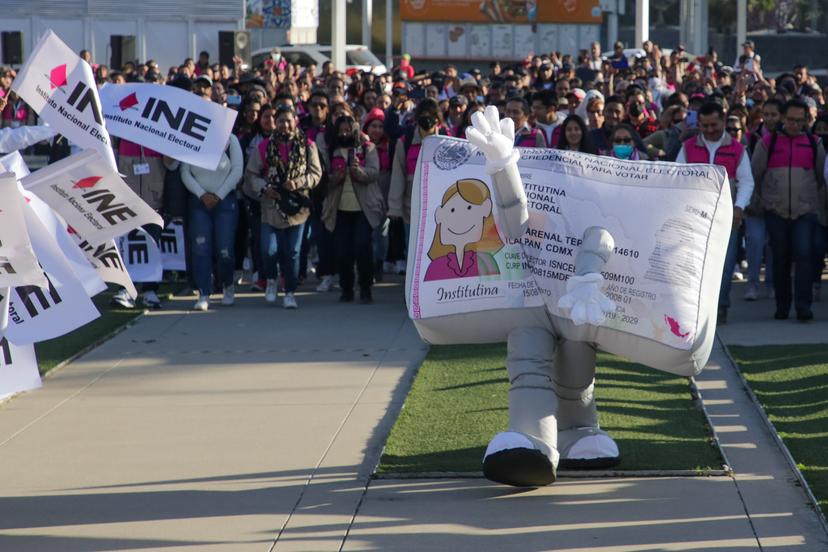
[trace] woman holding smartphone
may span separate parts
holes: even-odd
[[[357,267],[361,303],[372,303],[373,265],[372,230],[380,225],[384,218],[384,200],[378,181],[379,161],[375,145],[359,129],[357,121],[351,115],[342,115],[335,120],[330,142],[322,156],[329,176],[329,189],[323,205],[322,218],[326,228],[334,234],[341,292],[340,301],[349,302],[354,300],[354,263]]]

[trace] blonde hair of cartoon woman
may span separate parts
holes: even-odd
[[[491,200],[491,194],[485,183],[477,179],[460,179],[447,189],[442,198],[441,207],[446,205],[451,198],[459,194],[462,199],[474,205],[481,205],[487,200]],[[467,246],[466,250],[492,254],[500,250],[504,245],[497,231],[492,211],[484,219],[482,236],[480,240]],[[441,224],[438,223],[431,245],[428,251],[428,257],[433,260],[456,252],[453,246],[444,244],[440,241]]]

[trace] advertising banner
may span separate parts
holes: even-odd
[[[431,139],[424,142],[418,170],[421,196],[412,235],[409,314],[415,320],[474,312],[545,305],[549,313],[566,319],[567,314],[556,301],[566,293],[567,278],[575,274],[575,259],[586,227],[598,224],[612,233],[616,246],[602,273],[605,280],[604,292],[617,306],[601,326],[642,337],[678,349],[688,349],[704,321],[700,322],[702,275],[706,269],[714,217],[727,184],[722,171],[710,165],[679,165],[671,163],[639,163],[558,150],[522,149],[519,169],[528,200],[530,216],[528,229],[518,241],[502,237],[483,154],[461,139]],[[720,279],[721,266],[712,268]]]
[[[400,0],[400,20],[405,21],[499,23],[585,23],[600,24],[603,19],[599,0]]]
[[[97,151],[87,150],[38,170],[21,180],[24,187],[37,195],[53,209],[82,236],[93,245],[102,244],[145,224],[156,224],[163,226],[163,219],[151,208],[111,169]]]
[[[12,89],[24,100],[55,130],[80,147],[98,151],[107,165],[113,170],[117,169],[109,135],[105,126],[96,84],[90,65],[85,62],[52,31],[48,30],[37,44],[12,84]]]
[[[183,162],[212,170],[218,166],[234,124],[237,112],[178,88],[164,85],[135,83],[119,85],[107,84],[100,91],[103,112],[107,127],[111,134],[151,149]]]

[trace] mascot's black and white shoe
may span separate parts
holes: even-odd
[[[499,433],[493,437],[488,446],[483,461],[483,470],[485,477],[491,481],[517,487],[538,487],[548,485],[554,482],[556,478],[556,466],[558,459],[558,452],[541,441],[523,433],[508,431]]]
[[[591,427],[584,427],[561,431],[558,435],[558,445],[560,449],[560,459],[559,468],[564,469],[603,469],[616,466],[620,461],[620,455],[618,447],[614,440],[605,432],[597,428]]]

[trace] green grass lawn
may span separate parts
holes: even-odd
[[[486,445],[494,434],[507,428],[508,422],[506,356],[505,344],[478,346],[433,346],[419,372],[403,409],[391,433],[378,469],[378,473],[415,472],[479,472]],[[705,418],[692,399],[688,380],[653,370],[610,355],[600,354],[596,390],[601,427],[610,433],[619,445],[622,457],[618,470],[696,470],[721,469],[723,463],[718,450],[712,443]]]
[[[795,460],[824,512],[828,512],[828,345],[791,345],[751,347],[731,346],[729,350],[737,362],[742,373]]]

